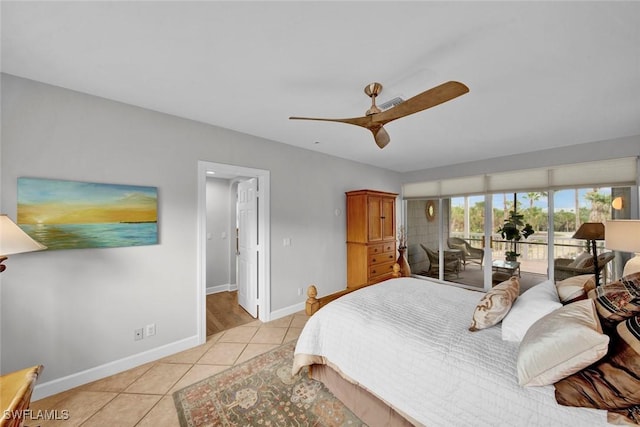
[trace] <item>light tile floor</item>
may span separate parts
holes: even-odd
[[[173,392],[279,346],[298,337],[308,318],[303,311],[268,323],[256,321],[209,336],[205,344],[97,381],[31,403],[32,414],[41,411],[57,411],[58,415],[68,410],[69,419],[65,420],[27,420],[25,426],[84,426],[107,426],[120,427],[133,426],[156,427],[180,427],[172,396]]]

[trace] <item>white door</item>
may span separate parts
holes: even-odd
[[[258,182],[256,177],[238,184],[237,212],[238,224],[238,252],[237,257],[238,273],[237,277],[238,295],[238,302],[250,315],[256,318],[258,310],[257,298],[258,280],[258,252],[259,248],[257,220],[257,213]]]

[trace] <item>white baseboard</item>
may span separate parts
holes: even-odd
[[[300,311],[305,310],[305,306],[306,306],[305,302],[301,302],[285,308],[270,312],[270,318],[266,321],[271,321],[280,318],[285,317],[289,315],[294,314]]]
[[[75,387],[89,383],[168,356],[191,348],[199,345],[198,336],[196,335],[191,337],[187,338],[111,362],[44,383],[36,385],[32,397],[32,401],[38,400],[70,389]]]
[[[208,295],[217,293],[222,292],[226,292],[233,291],[237,290],[237,284],[222,284],[224,285],[219,285],[208,287],[206,289],[206,294]]]

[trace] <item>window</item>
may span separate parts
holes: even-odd
[[[569,272],[559,266],[562,259],[572,261],[580,254],[591,250],[586,241],[572,238],[578,227],[585,222],[604,222],[609,219],[630,219],[629,206],[616,210],[610,205],[616,196],[628,201],[633,187],[596,187],[592,186],[557,190],[516,192],[498,192],[485,195],[475,195],[405,200],[408,249],[408,260],[414,274],[468,287],[489,289],[493,285],[515,274],[521,276],[521,284],[524,289],[546,280],[550,276],[560,280],[568,274],[586,273],[576,270]],[[607,282],[618,278],[628,254],[613,254],[602,268],[603,281]],[[530,233],[514,242],[500,231],[515,209],[519,231],[530,225]],[[597,255],[605,253],[604,241],[597,241]],[[510,251],[518,254],[514,262],[508,262],[507,256]],[[427,206],[435,206],[435,215],[430,218]],[[486,218],[487,211],[491,214]]]

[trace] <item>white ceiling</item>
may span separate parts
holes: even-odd
[[[288,144],[402,172],[569,145],[640,134],[640,2],[246,2],[111,2],[1,2],[2,71],[7,73],[243,132]],[[386,125],[392,143],[380,150],[367,130],[346,124],[287,120],[292,115],[336,118],[362,116],[370,103],[362,88],[375,80],[385,85],[379,103],[400,94],[406,98],[449,80],[462,81],[471,92],[449,102]]]

